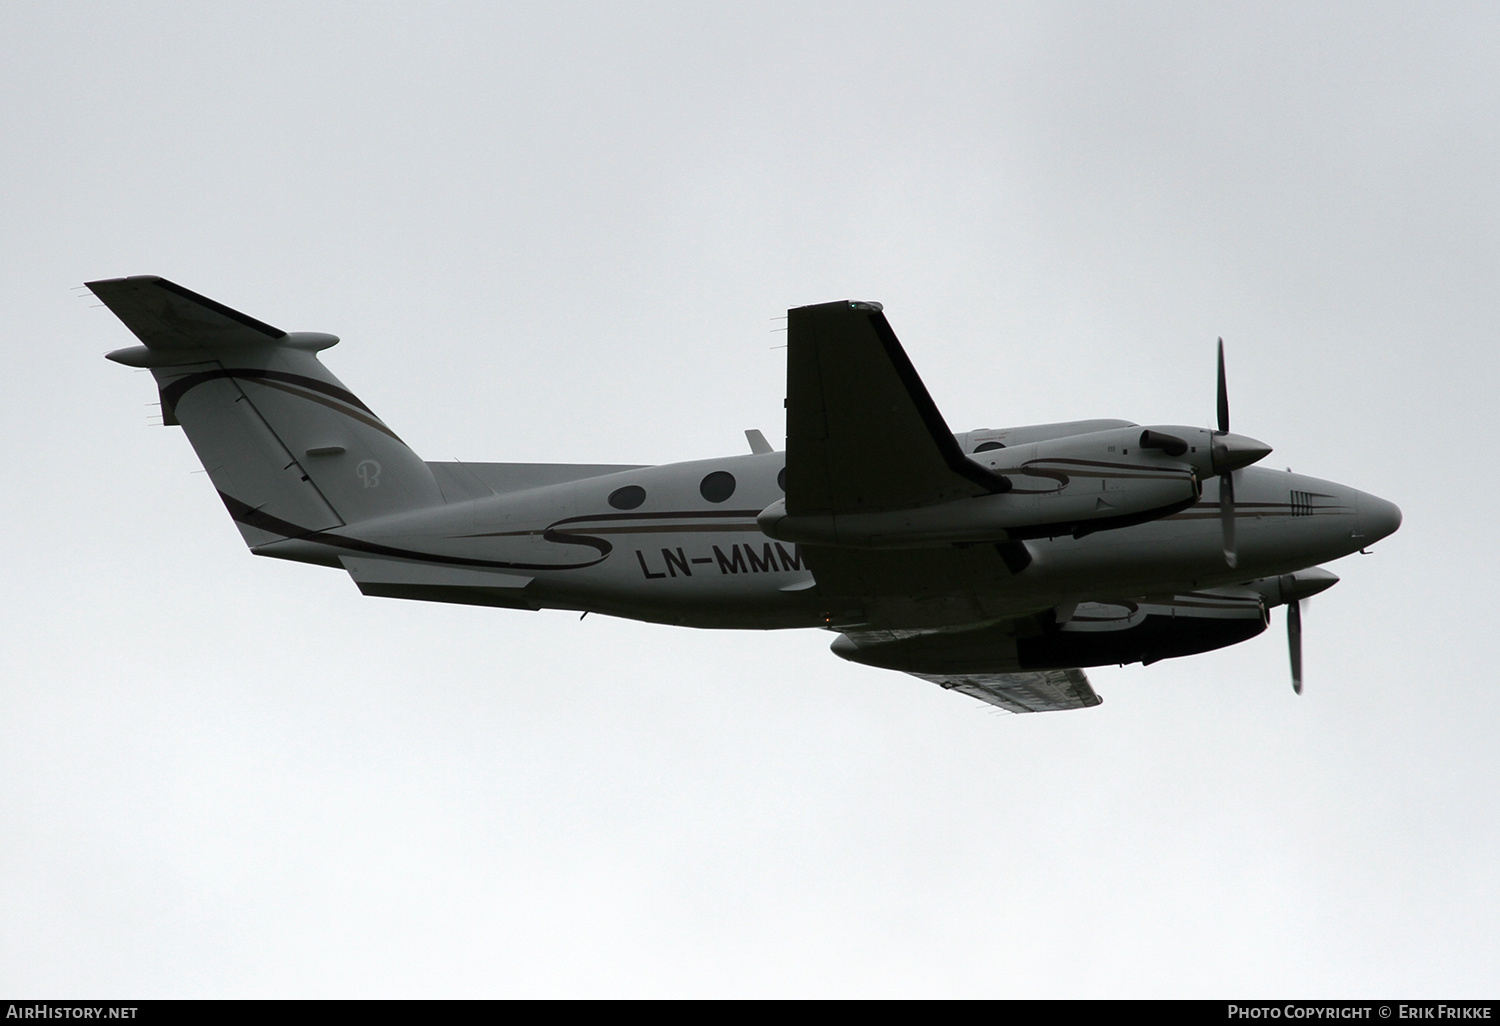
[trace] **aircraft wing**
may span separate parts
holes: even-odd
[[[786,507],[789,514],[828,514],[908,508],[1008,490],[1008,482],[967,458],[945,422],[877,304],[843,301],[788,310],[788,330]]]
[[[786,509],[791,514],[835,514],[915,507],[1007,490],[1010,483],[965,456],[877,304],[842,301],[788,310]],[[880,551],[801,546],[822,592],[832,600],[882,595],[915,597],[973,591],[1020,572],[1032,559],[1021,542],[996,546]]]
[[[1102,700],[1093,690],[1085,674],[1079,668],[1008,673],[939,674],[915,673],[911,674],[947,689],[958,691],[1013,713],[1060,711],[1085,708],[1100,704]]]

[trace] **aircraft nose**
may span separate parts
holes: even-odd
[[[1359,493],[1357,507],[1357,519],[1358,531],[1366,545],[1370,544],[1394,533],[1402,523],[1402,513],[1395,504],[1367,493]]]

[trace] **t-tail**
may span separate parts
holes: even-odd
[[[442,503],[442,495],[428,466],[322,364],[316,353],[337,343],[338,337],[321,333],[285,332],[161,278],[136,276],[86,283],[93,293],[145,344],[108,353],[113,362],[150,369],[159,387],[164,424],[180,424],[250,547]]]

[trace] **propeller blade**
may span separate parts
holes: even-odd
[[[1235,539],[1235,523],[1233,473],[1229,472],[1219,476],[1219,501],[1223,551],[1226,563],[1231,568],[1237,567],[1237,555]]]
[[[1217,380],[1217,407],[1218,429],[1221,434],[1229,434],[1229,405],[1227,391],[1227,384],[1224,355],[1224,344],[1221,336],[1218,341]]]
[[[1230,450],[1227,442],[1214,441],[1214,463],[1229,464],[1219,476],[1219,501],[1223,551],[1226,564],[1231,568],[1237,568],[1237,555],[1235,539],[1233,464],[1229,463]],[[1217,352],[1217,401],[1218,435],[1226,437],[1229,433],[1229,408],[1223,338],[1219,337]]]
[[[1295,600],[1287,604],[1287,622],[1288,642],[1293,689],[1296,694],[1301,695],[1303,684],[1302,651],[1302,637],[1300,601]]]

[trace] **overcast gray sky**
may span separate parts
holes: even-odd
[[[0,667],[0,991],[64,996],[703,995],[1494,996],[1500,981],[1499,764],[1491,621],[1497,487],[1486,466],[1496,414],[1500,19],[1494,4],[10,4],[0,7],[0,231],[10,268],[0,284],[8,337],[0,410],[8,440]],[[743,451],[745,427],[782,440],[783,355],[771,330],[786,307],[849,297],[879,300],[955,430],[1095,416],[1211,424],[1214,337],[1226,337],[1235,428],[1276,446],[1270,460],[1397,501],[1406,525],[1373,552],[1331,566],[1344,580],[1306,610],[1307,694],[1291,694],[1280,613],[1265,636],[1229,650],[1153,666],[1091,670],[1101,708],[1012,718],[914,679],[838,661],[824,632],[740,634],[362,598],[342,573],[250,557],[179,431],[154,427],[150,378],[101,359],[133,339],[77,287],[84,279],[157,273],[284,328],[341,334],[324,361],[427,459],[661,463]]]

